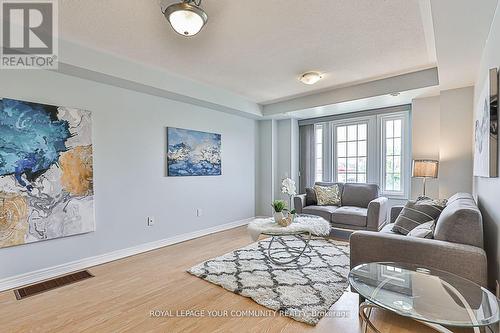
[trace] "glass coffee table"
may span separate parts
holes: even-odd
[[[359,305],[359,313],[364,323],[365,333],[368,326],[375,332],[381,333],[370,320],[370,315],[372,308],[382,308],[400,315],[412,318],[440,332],[452,333],[447,327],[464,327],[473,328],[475,332],[480,332],[481,327],[487,332],[498,332],[493,329],[494,324],[498,329],[499,315],[499,304],[495,296],[488,290],[468,280],[444,271],[407,264],[395,263],[369,263],[356,266],[349,274],[349,282],[353,289],[367,300]]]

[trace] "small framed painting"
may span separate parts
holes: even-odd
[[[219,134],[179,128],[167,127],[167,176],[216,176],[221,175],[221,135]]]

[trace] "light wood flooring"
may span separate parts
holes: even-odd
[[[251,243],[244,226],[98,266],[88,269],[96,277],[19,301],[11,290],[0,294],[0,332],[206,332],[331,332],[354,333],[361,332],[358,314],[358,295],[347,291],[331,309],[349,312],[346,318],[324,318],[314,327],[283,317],[212,318],[174,317],[152,318],[149,312],[153,310],[201,310],[210,311],[267,310],[248,298],[237,295],[185,272],[190,267],[202,261],[228,252]],[[372,317],[376,325],[382,332],[399,333],[413,332],[432,333],[433,330],[414,321],[380,310],[374,310]],[[465,330],[454,330],[454,332],[470,332]]]

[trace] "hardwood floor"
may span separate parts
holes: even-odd
[[[344,318],[323,318],[315,328],[286,317],[248,317],[244,318],[212,317],[151,317],[150,312],[156,310],[187,310],[224,311],[267,310],[248,298],[237,295],[184,272],[190,267],[202,261],[252,243],[244,227],[240,227],[91,268],[89,270],[95,277],[81,282],[18,301],[12,291],[0,293],[0,332],[185,332],[341,332],[352,333],[361,332],[357,309],[358,305],[358,295],[347,291],[331,309],[346,311],[348,315]],[[412,332],[429,333],[433,330],[412,320],[397,316],[381,310],[375,310],[372,315],[375,323],[382,332],[401,333]],[[455,332],[469,332],[463,330]]]

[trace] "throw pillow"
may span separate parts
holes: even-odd
[[[313,188],[306,187],[306,206],[317,205],[317,201],[316,194]]]
[[[433,238],[434,229],[435,225],[435,220],[427,222],[421,224],[410,231],[407,235],[408,236],[422,238],[426,238],[430,239]]]
[[[442,208],[446,207],[448,200],[446,199],[433,199],[429,197],[425,196],[419,196],[416,201],[420,204],[428,204],[437,206]]]
[[[443,209],[443,207],[429,203],[423,199],[418,201],[409,201],[405,206],[397,218],[392,229],[392,231],[405,235],[407,235],[411,230],[420,225],[427,222],[437,220]]]
[[[330,186],[326,186],[314,185],[314,190],[316,194],[317,201],[317,205],[324,206],[328,205],[329,206],[341,206],[341,199],[339,187],[337,184]]]

